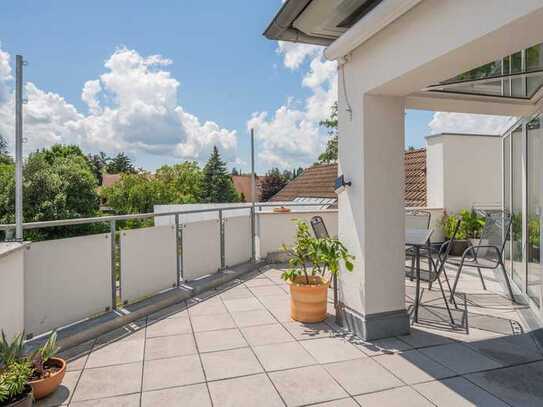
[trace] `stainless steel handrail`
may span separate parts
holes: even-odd
[[[31,229],[53,227],[75,225],[97,223],[105,223],[114,221],[118,221],[140,219],[144,219],[163,216],[170,216],[211,212],[245,209],[250,209],[252,205],[248,205],[231,207],[229,206],[201,209],[188,210],[157,213],[128,214],[122,215],[112,215],[88,218],[77,218],[58,220],[23,223],[23,229]],[[325,204],[319,203],[276,203],[264,202],[255,204],[260,207],[269,207],[286,206],[290,207],[315,206],[325,206]],[[15,228],[17,224],[0,224],[0,230],[9,230]]]

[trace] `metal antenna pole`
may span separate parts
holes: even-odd
[[[15,210],[16,232],[16,241],[23,241],[23,150],[23,115],[22,117],[23,101],[22,95],[23,89],[23,65],[24,63],[22,55],[16,55],[16,84],[15,107],[16,118],[15,123],[15,156],[16,160],[15,179],[16,183],[15,192]]]
[[[256,240],[255,228],[256,224],[255,219],[256,214],[255,211],[256,187],[255,165],[254,152],[254,129],[251,129],[250,133],[251,137],[251,201],[252,205],[251,210],[251,260],[254,264],[256,261]]]

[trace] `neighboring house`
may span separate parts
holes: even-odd
[[[338,199],[334,189],[335,184],[335,180],[337,176],[337,164],[322,164],[316,165],[309,168],[305,169],[303,173],[291,181],[280,191],[268,200],[274,202],[283,201],[291,201],[297,198],[327,198]]]
[[[457,133],[440,133],[426,137],[426,148],[406,151],[404,155],[405,183],[404,198],[406,207],[425,207],[445,210],[450,213],[458,213],[461,209],[480,208],[493,208],[500,207],[502,198],[501,175],[501,137],[493,135]],[[337,164],[321,164],[309,168],[269,200],[274,201],[288,201],[304,198],[337,198],[334,188],[338,170]]]
[[[279,192],[270,199],[270,201],[290,201],[303,198],[328,198],[337,199],[337,195],[335,191],[335,182],[338,172],[338,166],[335,164],[319,164],[306,169],[302,174],[290,182]],[[406,206],[411,207],[422,207],[426,206],[426,149],[420,149],[418,150],[406,151],[404,156],[405,162],[405,198]]]
[[[252,202],[251,174],[246,175],[232,175],[231,178],[235,188],[238,193],[242,195],[242,199],[246,202]],[[256,202],[260,201],[261,197],[261,183],[264,177],[256,175]]]
[[[120,181],[121,177],[121,174],[110,174],[104,173],[102,176],[102,187],[109,187],[115,184]]]
[[[110,187],[117,183],[121,180],[121,174],[112,174],[104,173],[102,176],[102,184],[97,187],[97,191],[100,197],[100,209],[106,212],[111,210],[106,200],[100,193],[102,188],[106,187]]]

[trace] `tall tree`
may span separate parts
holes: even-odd
[[[232,176],[237,176],[241,175],[241,172],[236,169],[238,168],[234,167],[233,166],[231,173]]]
[[[100,152],[97,154],[88,154],[87,159],[88,157],[89,164],[94,175],[97,181],[98,185],[102,185],[103,174],[106,170],[106,168],[110,159],[104,152]]]
[[[30,154],[26,160],[23,172],[24,179],[23,192],[23,215],[26,222],[88,217],[97,215],[99,200],[96,191],[97,183],[86,158],[77,146],[66,146],[56,145],[49,149],[44,149]],[[15,201],[14,164],[2,164],[0,168],[0,223],[10,223],[14,221]],[[87,230],[92,227],[83,225],[79,227],[71,227],[51,228],[25,233],[25,236],[34,239],[49,238],[67,236],[75,234],[79,231]]]
[[[285,187],[285,186],[289,181],[288,177],[277,168],[274,168],[267,172],[261,184],[262,201],[267,201],[278,192]]]
[[[106,166],[106,171],[111,174],[126,173],[132,173],[132,174],[137,172],[135,167],[131,159],[124,153],[120,152],[115,156],[110,159]]]
[[[240,197],[235,189],[230,176],[228,173],[225,162],[221,158],[216,146],[214,146],[213,151],[203,170],[202,198],[204,202],[216,202],[214,203],[236,202],[240,202]]]
[[[325,150],[319,157],[319,163],[327,163],[336,162],[338,158],[338,135],[337,131],[338,121],[338,105],[336,101],[331,107],[330,111],[330,115],[327,119],[320,122],[319,124],[323,127],[327,128],[330,137],[327,143]]]

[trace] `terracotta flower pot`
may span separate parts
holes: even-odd
[[[0,406],[13,407],[31,407],[33,402],[33,394],[32,387],[28,385],[25,385],[26,389],[25,393],[21,395],[18,399],[10,402],[11,403],[5,404],[1,404],[0,402]]]
[[[287,213],[291,211],[289,208],[283,207],[275,207],[277,208],[273,208],[273,212],[280,213]]]
[[[49,376],[43,379],[34,380],[29,382],[33,390],[34,398],[37,400],[41,399],[49,395],[55,391],[61,384],[65,374],[66,368],[66,363],[63,359],[54,357],[48,360],[47,364],[57,367],[59,370],[53,373]]]
[[[327,302],[328,288],[330,283],[317,276],[310,278],[310,284],[308,285],[304,276],[298,276],[294,281],[290,283],[291,303],[291,318],[297,321],[302,322],[311,323],[320,322],[326,319],[327,313]]]

